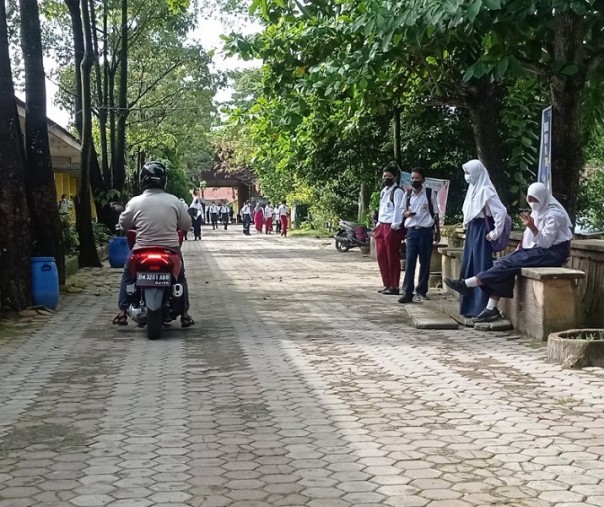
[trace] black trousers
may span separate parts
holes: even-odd
[[[216,229],[218,224],[218,215],[217,213],[213,213],[211,214],[211,218],[212,228],[215,229]]]

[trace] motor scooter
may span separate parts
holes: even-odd
[[[369,232],[368,228],[364,225],[340,219],[338,230],[334,236],[336,249],[341,252],[346,252],[351,248],[357,247],[364,248],[369,248],[370,242],[368,232]]]
[[[133,249],[136,239],[136,230],[129,230],[127,234],[128,242],[132,252],[128,264],[134,283],[127,286],[127,293],[132,302],[127,311],[128,315],[139,327],[147,327],[147,335],[150,340],[155,340],[161,337],[163,326],[174,320],[184,312],[184,286],[178,280],[182,265],[182,257],[177,249],[156,246]],[[182,231],[178,231],[179,235],[179,245],[183,242],[184,235]]]

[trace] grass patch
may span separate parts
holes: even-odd
[[[293,229],[288,231],[288,235],[292,237],[300,237],[315,238],[320,239],[333,238],[333,234],[325,230],[301,229]]]
[[[581,340],[590,341],[604,341],[604,330],[593,329],[589,329],[576,332],[570,332],[560,333],[560,338]]]

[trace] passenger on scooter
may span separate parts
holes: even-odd
[[[140,185],[143,190],[142,194],[131,199],[119,218],[119,225],[122,230],[136,229],[136,242],[133,249],[148,247],[163,247],[180,251],[180,244],[178,230],[187,231],[191,228],[191,218],[182,204],[177,197],[165,191],[167,180],[167,171],[164,164],[155,161],[145,164],[140,173]],[[127,325],[127,311],[131,303],[127,293],[127,286],[135,282],[129,269],[129,260],[123,270],[118,300],[119,312],[112,322],[120,326]],[[182,268],[177,281],[183,285],[184,292],[183,297],[184,308],[181,318],[181,327],[191,327],[195,321],[188,315],[189,303],[188,290],[183,261]]]

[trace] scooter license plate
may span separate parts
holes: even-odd
[[[136,285],[140,287],[169,287],[171,284],[171,273],[157,273],[139,272],[137,275]]]

